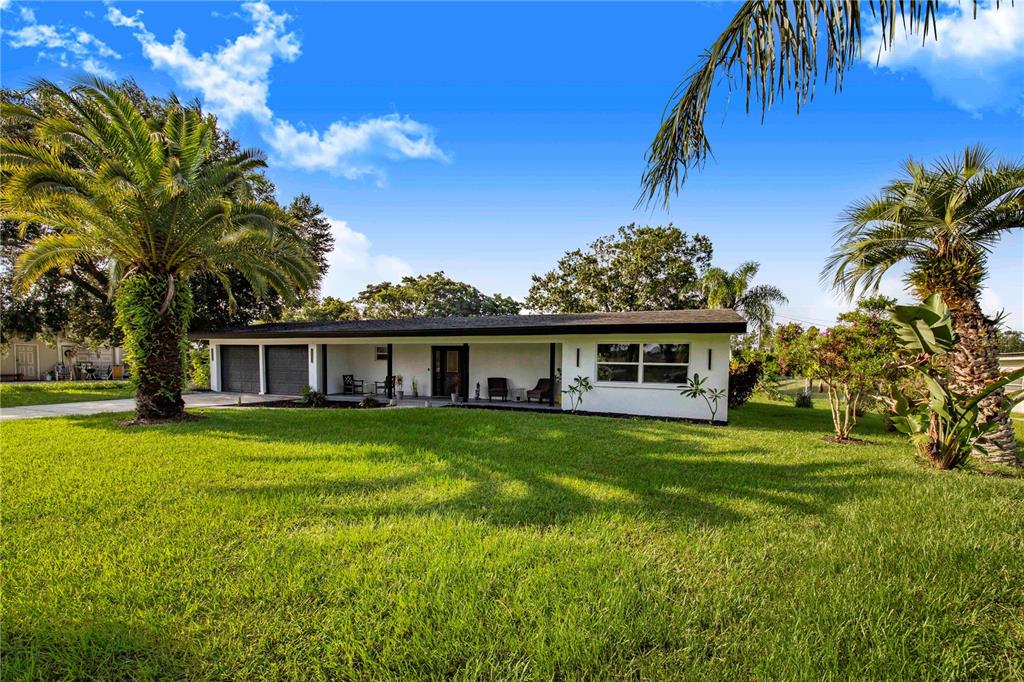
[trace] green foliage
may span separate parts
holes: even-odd
[[[134,391],[128,381],[80,381],[0,383],[0,407],[7,408],[26,406],[130,398]]]
[[[643,192],[637,206],[659,200],[667,206],[672,194],[680,189],[691,169],[700,169],[712,152],[704,124],[715,86],[725,83],[731,92],[739,83],[745,87],[746,108],[749,113],[752,101],[760,105],[762,120],[775,103],[787,94],[795,102],[797,113],[814,98],[819,71],[824,66],[826,82],[831,75],[837,93],[842,87],[844,74],[861,60],[862,35],[874,35],[864,23],[864,3],[835,0],[809,0],[801,3],[788,0],[756,0],[742,3],[724,30],[704,52],[673,93],[663,113],[661,125],[646,154],[647,165],[642,178]],[[889,50],[901,27],[904,33],[938,37],[937,17],[941,0],[923,0],[907,3],[902,0],[875,0],[867,5],[880,27],[881,47]]]
[[[190,345],[189,350],[189,384],[193,389],[202,390],[209,390],[211,385],[210,353],[208,345]]]
[[[896,386],[891,392],[891,404],[895,416],[891,419],[896,429],[909,435],[929,462],[941,470],[963,467],[973,454],[986,454],[985,436],[999,427],[999,421],[981,419],[978,406],[985,398],[1024,376],[1023,368],[989,383],[972,396],[950,390],[942,359],[954,350],[957,340],[951,317],[940,295],[932,294],[919,306],[895,306],[894,317],[901,341],[905,348],[918,355],[910,366],[925,384],[928,393],[920,399],[909,397]],[[1007,413],[1015,404],[1024,400],[1024,390],[1006,396],[1001,409]]]
[[[996,335],[997,352],[1001,354],[1020,353],[1024,353],[1024,332],[1006,327],[997,328]]]
[[[813,399],[811,391],[805,389],[801,389],[794,395],[794,406],[797,408],[813,408],[814,406]]]
[[[710,416],[710,420],[713,424],[721,400],[726,397],[726,391],[720,388],[711,388],[708,384],[708,379],[694,372],[694,375],[688,379],[687,383],[678,387],[682,396],[689,398],[700,398],[704,400],[709,408]]]
[[[763,373],[763,366],[760,360],[755,359],[746,361],[734,359],[730,362],[729,369],[728,403],[730,408],[737,408],[745,404],[750,398],[761,381]]]
[[[426,275],[403,277],[399,283],[384,282],[367,286],[353,301],[362,310],[362,316],[367,319],[378,319],[420,317],[438,317],[488,315],[517,315],[522,307],[512,298],[498,294],[487,296],[471,285],[453,280],[441,271]]]
[[[699,280],[699,287],[705,298],[707,308],[727,308],[735,310],[743,315],[749,323],[749,332],[758,339],[767,331],[773,322],[776,305],[786,304],[788,300],[779,288],[772,285],[763,285],[751,286],[751,282],[759,270],[759,264],[750,260],[742,264],[730,273],[718,267],[709,268]]]
[[[300,307],[288,310],[282,315],[282,319],[288,321],[346,321],[357,320],[361,318],[359,310],[352,302],[330,296],[326,296],[319,300],[309,300],[303,303]]]
[[[188,368],[189,346],[186,332],[192,316],[192,301],[188,286],[176,286],[167,306],[168,278],[152,274],[133,274],[121,282],[116,300],[116,323],[123,332],[125,359],[133,369],[130,379],[131,385],[138,391],[143,384],[158,386],[157,393],[171,400],[180,396],[182,380]],[[179,371],[176,383],[167,384],[163,375],[165,367],[160,366],[159,361],[173,361],[167,354],[167,334],[174,334],[171,347],[177,349],[177,364]]]
[[[698,234],[690,236],[671,225],[654,227],[631,224],[619,228],[615,234],[602,237],[592,242],[586,250],[577,249],[566,253],[553,270],[543,275],[532,275],[533,282],[525,303],[527,308],[545,313],[570,313],[702,308],[702,297],[695,289],[699,276],[711,263],[712,243],[706,236]]]
[[[313,389],[307,385],[303,387],[299,401],[303,404],[309,407],[324,407],[327,403],[327,398],[325,394],[319,391]]]
[[[561,392],[569,397],[571,412],[575,414],[583,402],[583,396],[594,388],[588,376],[576,376],[571,384]]]

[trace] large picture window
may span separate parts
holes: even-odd
[[[649,343],[647,344],[597,344],[597,380],[603,382],[670,384],[680,385],[688,380],[689,344],[665,344]]]

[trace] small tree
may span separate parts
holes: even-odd
[[[900,373],[898,358],[899,347],[894,326],[890,320],[876,314],[856,311],[841,315],[839,324],[818,334],[816,330],[808,330],[806,341],[810,354],[807,370],[808,376],[822,382],[826,388],[837,441],[846,441],[857,422],[865,402],[880,394],[884,384],[894,381]]]
[[[577,410],[582,404],[584,395],[593,389],[593,385],[588,377],[582,376],[576,376],[572,383],[562,393],[568,396],[570,403],[571,412],[575,414]]]
[[[703,398],[709,408],[710,416],[710,420],[713,424],[721,400],[726,397],[726,390],[719,388],[712,388],[707,385],[707,379],[695,373],[686,384],[679,386],[681,395],[690,398]]]

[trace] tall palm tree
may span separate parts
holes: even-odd
[[[943,159],[929,167],[909,159],[903,166],[903,175],[884,187],[880,194],[852,204],[845,212],[845,223],[838,232],[835,249],[821,275],[838,290],[852,296],[859,290],[876,289],[883,275],[893,266],[909,264],[906,282],[922,298],[931,293],[940,293],[950,310],[955,329],[960,338],[950,362],[951,386],[961,392],[975,393],[999,376],[995,320],[985,317],[979,303],[979,291],[986,274],[987,255],[1005,233],[1024,227],[1024,167],[1018,162],[992,162],[992,152],[980,146],[966,148],[962,155]],[[1002,390],[981,403],[980,415],[988,421],[999,420],[999,426],[990,440],[990,457],[996,461],[1019,464],[1013,429],[1008,416],[999,409],[1003,398]]]
[[[4,183],[0,193],[0,213],[5,219],[46,224],[55,231],[32,242],[19,257],[15,271],[21,286],[27,287],[53,268],[66,270],[85,258],[105,265],[116,293],[117,321],[124,333],[126,350],[136,381],[137,417],[145,419],[180,417],[184,408],[181,394],[186,331],[191,314],[188,278],[197,273],[211,273],[223,283],[231,300],[229,272],[233,269],[245,276],[260,293],[272,288],[291,300],[315,280],[315,266],[306,255],[289,216],[277,206],[252,199],[254,171],[266,165],[259,151],[243,151],[221,161],[212,157],[214,123],[195,107],[185,107],[173,99],[161,119],[148,117],[113,85],[99,80],[82,81],[66,91],[44,80],[33,85],[39,95],[59,103],[54,113],[39,114],[26,107],[5,105],[2,115],[23,120],[33,126],[34,140],[0,139],[0,169]]]
[[[718,267],[709,268],[704,274],[698,284],[700,291],[705,296],[708,308],[730,308],[744,315],[751,324],[753,333],[760,337],[773,321],[775,312],[775,306],[784,304],[789,301],[779,288],[772,285],[759,285],[751,287],[751,282],[759,271],[759,263],[751,261],[743,263],[730,273]]]
[[[762,120],[774,103],[788,94],[795,102],[797,113],[813,99],[820,70],[824,71],[825,81],[831,76],[836,93],[842,89],[844,75],[856,64],[861,54],[863,28],[874,20],[880,25],[880,48],[888,51],[900,33],[938,39],[936,16],[945,0],[873,0],[869,4],[856,0],[746,0],[720,35],[703,54],[671,96],[663,114],[662,123],[646,154],[647,166],[642,179],[642,192],[638,206],[660,199],[666,206],[685,181],[689,170],[702,168],[712,150],[703,124],[715,84],[724,80],[731,90],[737,82],[745,88],[746,110],[750,111],[752,99],[760,106]],[[973,0],[973,12],[976,17],[978,0]]]

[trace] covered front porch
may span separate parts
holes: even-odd
[[[471,398],[467,401],[460,400],[454,403],[451,398],[422,396],[414,398],[406,395],[402,398],[387,398],[383,396],[372,396],[380,400],[386,400],[395,407],[404,408],[425,408],[445,407],[499,409],[519,411],[562,411],[559,404],[551,405],[546,401],[541,402],[533,401],[529,402],[511,400],[507,401]],[[328,400],[334,402],[349,402],[356,403],[367,397],[358,395],[332,394],[327,396]]]
[[[323,392],[333,399],[361,399],[365,394],[388,400],[393,399],[423,406],[427,400],[434,404],[490,404],[494,406],[544,406],[550,408],[559,404],[560,392],[558,377],[561,360],[561,344],[535,341],[464,341],[460,343],[453,339],[439,339],[436,343],[408,342],[361,343],[343,340],[318,344],[319,383]]]

